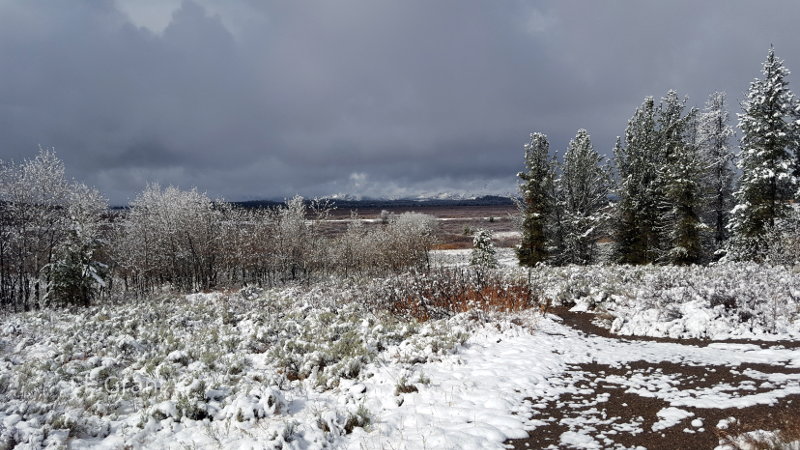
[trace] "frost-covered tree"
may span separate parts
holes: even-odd
[[[36,157],[18,164],[9,162],[0,164],[0,229],[3,241],[0,245],[0,300],[2,304],[25,310],[54,302],[87,303],[88,297],[59,297],[60,293],[53,289],[62,283],[81,283],[71,275],[58,274],[55,268],[64,262],[69,254],[74,251],[76,239],[96,242],[102,233],[99,224],[106,207],[105,202],[95,191],[66,178],[64,165],[52,149],[41,149]],[[91,253],[83,255],[83,259],[89,266],[96,263]]]
[[[344,234],[338,237],[333,246],[335,254],[333,258],[336,262],[333,267],[345,276],[356,275],[382,275],[404,271],[410,269],[430,269],[430,257],[429,253],[436,241],[436,218],[430,215],[413,212],[408,212],[401,214],[391,214],[387,212],[385,216],[386,222],[374,227],[367,227],[357,216],[353,215]]]
[[[799,139],[797,121],[800,116],[800,106],[788,86],[788,71],[771,47],[762,69],[763,78],[752,81],[738,123],[741,133],[741,149],[737,163],[742,172],[739,188],[734,195],[736,204],[731,212],[729,227],[731,238],[728,248],[729,259],[738,260],[760,260],[768,249],[764,231],[775,226],[776,221],[786,216],[789,210],[788,200],[794,192],[797,181],[795,174],[796,159],[792,151],[797,148]]]
[[[11,260],[12,256],[12,227],[10,222],[11,216],[9,203],[11,196],[12,181],[13,173],[12,166],[4,161],[0,159],[0,305],[9,305],[13,303],[14,290],[12,268]]]
[[[303,197],[296,196],[287,201],[285,207],[278,209],[274,242],[275,246],[274,251],[278,259],[281,269],[289,278],[294,279],[306,274],[309,264],[306,253],[307,245],[310,241],[310,230],[306,222],[307,210]]]
[[[522,213],[523,219],[522,242],[517,254],[521,265],[532,267],[539,263],[546,262],[550,255],[548,249],[548,227],[554,207],[553,186],[555,173],[554,164],[550,157],[548,139],[543,133],[531,133],[530,142],[525,145],[525,171],[518,174],[521,181],[520,188],[524,207]]]
[[[789,266],[794,266],[800,263],[800,210],[795,204],[785,217],[777,219],[775,225],[767,228],[765,235],[765,241],[767,245],[767,249],[764,256],[765,261],[771,264],[779,264]]]
[[[691,264],[700,262],[703,257],[703,235],[708,227],[703,223],[701,216],[704,205],[704,179],[706,167],[701,154],[696,144],[695,123],[697,112],[694,108],[684,113],[686,101],[680,99],[675,91],[670,91],[662,100],[659,117],[661,150],[663,164],[658,172],[657,183],[662,191],[662,205],[663,215],[660,221],[665,249],[659,261],[676,264]]]
[[[342,270],[345,277],[357,272],[363,267],[363,262],[365,258],[365,254],[368,250],[364,248],[364,244],[367,239],[367,234],[364,223],[355,212],[351,212],[350,220],[348,223],[346,231],[338,238],[336,243],[338,259],[338,265]]]
[[[430,257],[429,253],[436,241],[435,231],[437,222],[435,217],[427,214],[412,212],[407,212],[397,215],[392,215],[385,231],[386,235],[383,239],[386,245],[381,249],[389,269],[396,272],[410,267],[425,268],[430,269]]]
[[[694,140],[694,110],[685,113],[685,100],[681,100],[674,91],[669,91],[657,106],[652,97],[647,97],[629,121],[625,136],[625,147],[619,141],[614,150],[619,176],[616,230],[616,250],[618,262],[635,264],[662,262],[689,263],[698,261],[702,254],[700,232],[705,228],[699,216],[702,203],[701,181],[703,168]]]
[[[328,217],[331,207],[327,202],[315,200],[307,202],[300,196],[296,196],[286,202],[286,206],[277,211],[275,235],[275,250],[282,271],[288,279],[295,280],[303,277],[307,279],[313,271],[324,270],[328,259],[326,254],[327,246],[323,244],[323,238],[318,228],[320,221]]]
[[[564,244],[564,249],[560,257],[560,262],[570,264],[590,264],[597,261],[597,240],[603,233],[608,217],[610,177],[610,171],[604,163],[603,158],[593,148],[589,134],[585,129],[581,129],[569,143],[562,166],[562,173],[557,182],[558,201],[557,208],[562,211],[562,225]]]
[[[98,293],[107,283],[107,265],[97,259],[96,254],[101,248],[102,228],[104,224],[103,215],[107,209],[107,201],[97,190],[80,183],[75,183],[70,190],[66,209],[67,217],[63,239],[56,252],[55,260],[51,264],[49,270],[52,277],[52,287],[48,297],[52,302],[73,305],[88,306]]]
[[[625,134],[625,147],[618,138],[614,151],[615,159],[619,177],[617,191],[619,199],[617,206],[617,219],[615,223],[615,248],[616,258],[620,263],[637,264],[654,262],[659,257],[659,211],[662,201],[662,194],[657,183],[658,169],[663,162],[657,125],[657,110],[653,97],[647,97],[628,122]]]
[[[730,139],[734,134],[733,128],[728,124],[729,115],[726,104],[726,96],[724,92],[716,92],[711,94],[702,113],[698,116],[697,135],[697,143],[706,166],[705,188],[707,199],[707,208],[706,219],[712,228],[713,234],[713,252],[722,249],[728,237],[727,224],[732,206],[733,179],[734,175],[732,167],[733,155],[729,146]]]
[[[492,231],[481,229],[475,233],[473,240],[473,246],[471,254],[470,265],[483,268],[495,268],[499,265],[496,256],[496,250],[492,241]]]
[[[182,290],[208,289],[216,286],[222,261],[224,229],[222,220],[228,207],[222,202],[214,202],[206,195],[195,190],[184,191],[172,186],[163,189],[157,184],[150,184],[133,202],[126,218],[118,223],[114,252],[120,275],[142,294],[165,283]]]

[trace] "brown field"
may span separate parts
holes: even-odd
[[[380,208],[374,207],[370,207],[355,209],[336,209],[330,212],[333,219],[344,219],[349,218],[352,212],[358,213],[359,217],[367,219],[378,219],[382,210],[385,210],[391,213],[400,214],[406,212],[417,212],[431,215],[440,218],[459,218],[482,217],[502,217],[511,214],[516,214],[517,210],[515,206],[499,206],[495,205],[487,206],[476,206],[472,205],[456,206],[451,206],[427,205],[420,203],[412,207],[400,206],[388,206]]]
[[[472,244],[472,236],[475,231],[482,228],[490,230],[494,233],[503,233],[517,231],[513,216],[517,214],[517,209],[513,206],[438,206],[417,205],[411,207],[362,208],[357,210],[348,210],[336,209],[331,212],[330,221],[324,224],[324,229],[327,234],[333,235],[343,232],[347,226],[347,219],[351,218],[351,213],[356,213],[360,219],[370,219],[366,226],[381,226],[381,223],[373,221],[380,218],[381,209],[396,214],[401,214],[405,212],[416,212],[430,215],[436,217],[438,225],[437,230],[438,243],[435,249],[455,249],[470,248]],[[519,243],[519,236],[496,236],[494,240],[496,247],[511,247]]]

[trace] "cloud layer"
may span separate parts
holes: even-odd
[[[553,148],[562,150],[578,128],[588,128],[597,149],[607,152],[644,95],[660,96],[673,88],[699,106],[713,90],[727,90],[734,111],[772,43],[789,68],[800,68],[800,45],[793,21],[800,15],[800,4],[792,1],[761,3],[740,1],[614,2],[564,1],[537,2],[431,1],[377,2],[366,0],[284,2],[102,1],[53,2],[0,0],[0,159],[20,159],[32,156],[38,145],[55,147],[72,175],[98,187],[115,203],[126,203],[150,181],[198,188],[228,199],[275,198],[298,193],[309,196],[342,192],[378,196],[440,191],[511,192],[522,163],[522,146],[532,130],[548,133]]]

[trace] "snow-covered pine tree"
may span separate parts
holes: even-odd
[[[473,266],[484,268],[496,268],[498,264],[495,247],[492,241],[492,231],[481,229],[475,233],[473,240],[473,246],[470,263]]]
[[[101,246],[102,227],[104,226],[103,215],[107,209],[107,202],[97,190],[80,183],[72,184],[68,193],[67,218],[64,237],[57,248],[55,261],[49,267],[52,279],[51,290],[48,295],[50,303],[54,302],[69,305],[89,306],[90,302],[96,297],[100,289],[106,286],[105,274],[106,265],[97,260],[95,253]]]
[[[531,133],[530,142],[525,145],[525,171],[518,174],[521,181],[520,189],[523,199],[523,233],[521,245],[517,252],[519,260],[521,265],[531,267],[548,260],[549,255],[547,237],[548,233],[547,226],[553,210],[552,188],[554,179],[554,165],[549,154],[549,144],[546,136],[541,133]]]
[[[617,216],[614,233],[616,244],[615,248],[616,258],[620,263],[641,264],[654,262],[658,256],[659,235],[658,231],[659,217],[658,209],[661,203],[660,193],[656,182],[658,169],[663,160],[660,150],[660,138],[656,123],[656,107],[652,97],[647,97],[628,122],[625,134],[625,147],[618,139],[614,150],[616,165],[619,174]]]
[[[556,265],[561,265],[569,263],[564,259],[567,242],[565,238],[565,227],[567,218],[563,206],[560,201],[564,194],[560,185],[558,177],[558,170],[560,165],[557,155],[553,154],[550,162],[552,169],[552,181],[549,185],[549,196],[552,205],[550,214],[546,217],[545,234],[545,241],[547,244],[547,252],[549,256],[549,263]]]
[[[692,110],[685,114],[685,100],[680,100],[675,91],[669,91],[657,107],[652,97],[648,97],[629,120],[625,135],[625,148],[618,141],[614,151],[619,174],[617,218],[615,235],[617,259],[621,263],[640,264],[659,262],[688,263],[698,261],[701,255],[700,231],[703,227],[698,215],[701,203],[700,180],[702,169],[694,142],[693,123],[696,112]]]
[[[700,217],[704,203],[703,186],[705,165],[698,149],[695,135],[697,110],[693,109],[684,114],[686,100],[681,100],[675,91],[670,90],[662,100],[659,113],[659,127],[663,164],[658,172],[657,184],[662,191],[663,202],[661,208],[660,225],[665,251],[659,260],[675,264],[687,264],[698,263],[703,256],[702,235],[708,227],[703,223]]]
[[[593,148],[589,134],[585,129],[579,129],[575,138],[569,142],[562,166],[562,176],[557,180],[559,196],[558,209],[563,211],[564,250],[560,260],[567,264],[590,264],[597,261],[597,240],[602,233],[607,221],[609,200],[610,170],[603,164],[603,158]]]
[[[800,263],[800,209],[794,204],[787,214],[787,215],[777,220],[774,227],[767,227],[765,239],[768,245],[763,259],[770,264],[781,264],[791,267]],[[800,197],[800,192],[797,192],[796,198]]]
[[[732,168],[733,155],[729,147],[729,141],[734,132],[728,123],[728,113],[726,105],[726,94],[722,92],[714,92],[708,99],[705,110],[699,115],[697,131],[697,144],[707,168],[705,180],[705,189],[708,202],[705,217],[706,221],[711,225],[713,232],[713,252],[722,249],[728,237],[728,233],[726,228],[732,206],[733,178],[734,174]]]
[[[790,153],[799,145],[797,120],[800,112],[797,100],[789,89],[787,77],[789,72],[775,55],[772,46],[762,69],[763,79],[752,80],[742,112],[739,116],[739,127],[741,131],[741,149],[737,163],[742,172],[740,186],[734,195],[736,204],[731,212],[731,219],[728,228],[731,234],[728,249],[728,258],[735,260],[761,260],[768,249],[764,231],[775,226],[777,220],[787,215],[790,207],[787,202],[794,192],[797,181],[795,174],[796,155]]]

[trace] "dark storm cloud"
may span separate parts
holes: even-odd
[[[37,145],[54,146],[72,175],[98,187],[115,202],[126,202],[149,181],[198,188],[231,199],[352,192],[369,195],[400,195],[451,190],[511,191],[522,162],[522,145],[533,130],[549,134],[552,148],[561,151],[578,128],[588,128],[598,149],[607,152],[644,95],[661,96],[672,88],[700,107],[712,90],[727,90],[733,111],[751,79],[756,77],[771,42],[790,69],[800,67],[800,44],[792,21],[800,12],[797,2],[692,1],[674,2],[636,1],[613,2],[569,1],[535,2],[419,1],[210,2],[10,1],[0,2],[0,159],[31,157]]]

